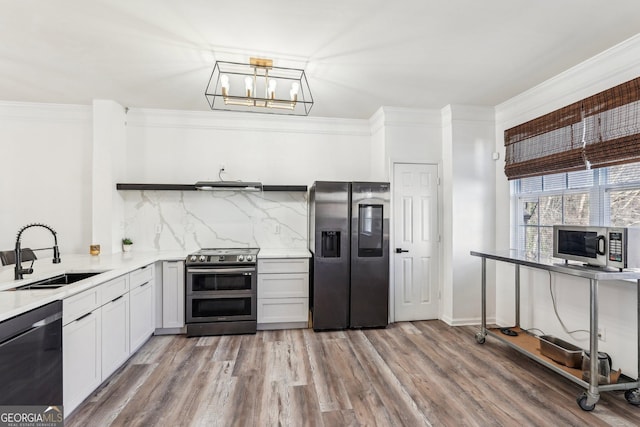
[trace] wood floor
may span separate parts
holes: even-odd
[[[439,320],[392,324],[386,329],[315,333],[311,330],[265,331],[253,335],[188,338],[181,336],[153,336],[139,352],[100,389],[83,403],[65,422],[66,426],[426,426],[640,426],[640,408],[627,403],[622,392],[604,392],[594,411],[583,412],[574,399],[585,390],[488,336],[485,345],[476,344],[473,327],[450,327]]]

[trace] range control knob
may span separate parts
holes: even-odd
[[[197,256],[195,255],[191,255],[190,260],[191,262],[195,262],[197,260]]]
[[[251,255],[247,255],[246,260],[250,262],[251,260],[252,262],[253,257]]]
[[[221,255],[218,257],[218,261],[223,262],[225,259],[226,258],[222,255]]]
[[[243,255],[239,255],[238,258],[237,258],[239,262],[240,262],[244,261],[244,257]]]
[[[200,263],[201,262],[205,262],[206,261],[206,257],[203,255],[202,254],[199,258]]]

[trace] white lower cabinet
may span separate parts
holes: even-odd
[[[63,394],[65,413],[69,414],[105,380],[112,374],[153,334],[155,323],[154,266],[150,265],[106,282],[63,300]]]
[[[308,298],[270,298],[266,299],[259,299],[258,306],[258,319],[259,324],[263,325],[262,329],[269,329],[268,324],[285,323],[293,323],[304,322],[305,325],[298,325],[298,327],[306,327],[308,316],[309,305]],[[287,325],[287,328],[294,327],[291,325]]]
[[[130,354],[129,331],[129,294],[126,293],[105,304],[102,308],[102,379],[104,380],[108,377],[122,364],[127,360]]]
[[[163,261],[162,284],[162,328],[181,328],[185,326],[185,284],[184,261]]]
[[[155,329],[155,301],[154,264],[148,266],[130,273],[130,290],[129,294],[130,300],[130,352],[132,353],[138,350],[147,340],[153,333]]]
[[[98,307],[63,326],[63,397],[65,412],[70,413],[96,388],[102,383],[102,365],[101,361],[102,349],[102,342],[101,309]]]
[[[258,259],[257,317],[258,329],[264,330],[269,329],[298,328],[308,327],[309,305],[308,259],[296,259]]]
[[[154,313],[154,289],[152,281],[146,283],[135,288],[130,291],[130,350],[133,352],[140,348],[153,333],[155,328]]]

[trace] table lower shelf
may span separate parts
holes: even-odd
[[[509,336],[501,333],[500,328],[487,328],[487,334],[505,343],[511,347],[533,359],[552,370],[581,386],[585,388],[589,388],[589,383],[582,379],[582,370],[577,368],[571,368],[556,362],[552,359],[542,354],[540,350],[540,341],[538,337],[529,334],[523,330],[517,327],[510,328],[519,334],[516,336]],[[627,390],[640,387],[640,382],[624,375],[620,375],[615,384],[603,384],[598,386],[599,391],[622,390]]]

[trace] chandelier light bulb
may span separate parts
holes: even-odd
[[[293,82],[291,86],[290,94],[290,98],[292,102],[296,102],[300,86],[298,82]]]
[[[229,88],[229,79],[227,75],[222,74],[220,77],[220,79],[222,91],[223,96],[228,96]]]
[[[248,98],[249,97],[251,96],[253,87],[253,79],[250,77],[246,77],[245,80],[245,85]]]
[[[277,81],[273,79],[272,78],[269,82],[268,87],[268,98],[273,99],[275,98],[275,92],[277,84]]]

